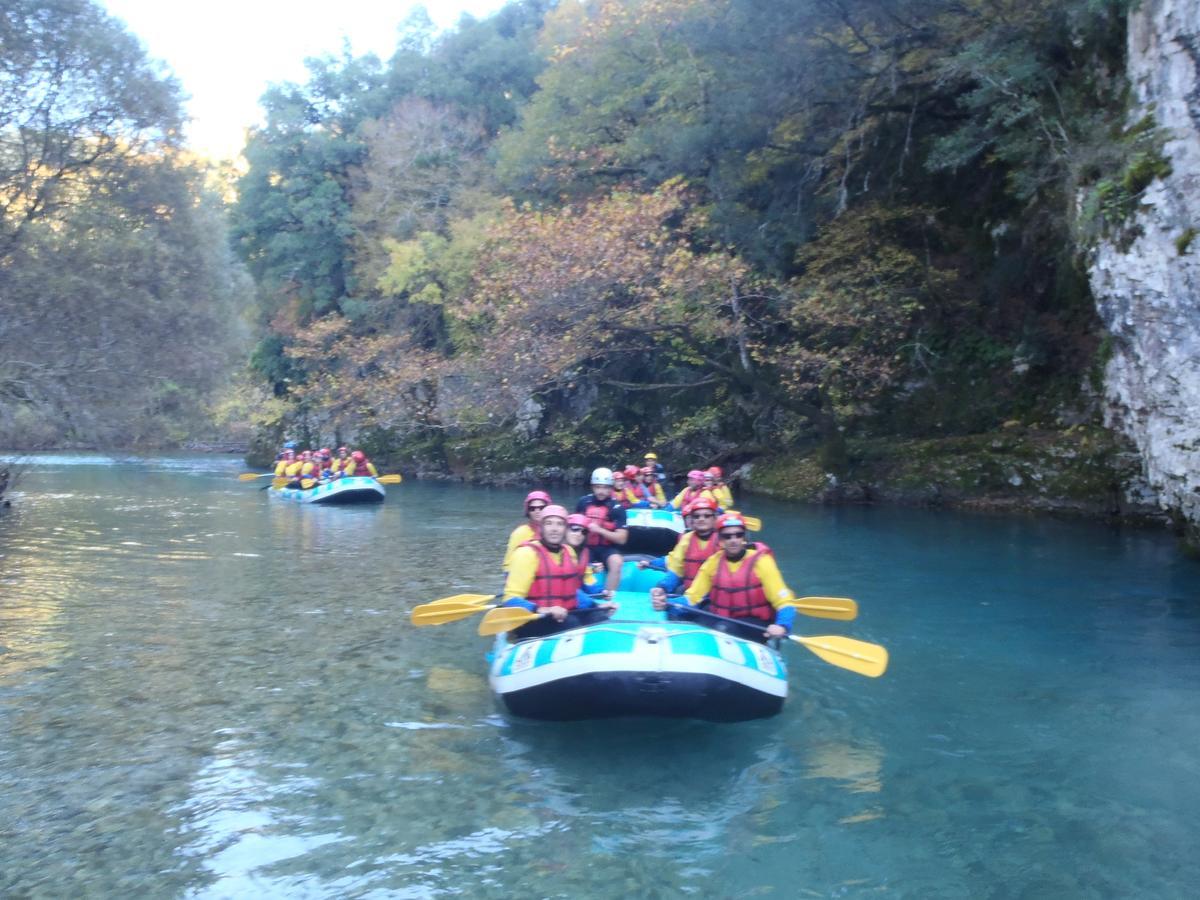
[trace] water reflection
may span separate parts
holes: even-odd
[[[778,719],[727,726],[680,722],[528,723],[501,716],[486,689],[485,643],[469,622],[412,630],[406,614],[418,602],[491,587],[521,493],[405,483],[371,509],[311,509],[276,502],[236,479],[237,461],[179,460],[100,466],[74,459],[30,469],[18,508],[0,538],[0,882],[0,896],[537,896],[636,897],[781,896],[1177,896],[1200,880],[1192,849],[1200,770],[1193,748],[1200,737],[1200,567],[1175,557],[1169,543],[1081,526],[868,511],[799,510],[756,503],[786,573],[805,591],[857,597],[864,611],[852,634],[889,645],[894,663],[886,678],[867,682],[795,648],[789,665],[793,696]],[[806,622],[806,633],[841,632],[837,624]]]

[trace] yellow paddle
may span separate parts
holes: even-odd
[[[813,617],[849,621],[855,619],[858,614],[858,607],[855,600],[847,598],[821,597],[802,597],[794,600],[789,604],[805,615]]]
[[[483,605],[469,603],[465,604],[428,604],[414,608],[410,617],[413,624],[418,627],[443,624],[460,620],[487,610],[495,610],[495,605]]]
[[[886,671],[888,664],[888,651],[882,646],[840,636],[805,637],[794,635],[788,635],[789,640],[800,644],[827,662],[868,677],[879,677]]]
[[[532,612],[520,607],[501,607],[489,610],[479,624],[478,633],[485,636],[509,631],[540,618],[544,613]]]
[[[424,606],[458,605],[474,604],[479,605],[487,603],[500,597],[498,594],[489,595],[466,593],[441,598],[426,604]]]
[[[274,472],[269,472],[267,473],[242,473],[238,475],[238,480],[246,482],[266,477],[274,477]]]
[[[377,480],[382,484],[399,484],[403,482],[403,477],[399,474],[387,474],[378,476]]]
[[[837,636],[804,637],[788,634],[787,639],[805,647],[828,663],[870,677],[878,677],[885,672],[888,664],[887,648],[854,639]],[[691,613],[728,621],[726,617],[694,607],[682,607],[678,604],[671,605],[686,609]],[[744,620],[736,620],[739,625],[765,632],[767,628]]]

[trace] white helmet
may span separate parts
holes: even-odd
[[[613,486],[614,480],[612,469],[602,467],[596,469],[592,472],[591,479],[589,483],[593,485],[602,485]]]

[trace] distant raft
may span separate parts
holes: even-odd
[[[677,511],[663,509],[633,508],[625,511],[629,538],[620,550],[624,555],[635,554],[647,554],[651,556],[661,556],[667,554],[675,545],[684,528],[683,518]]]
[[[285,487],[269,489],[268,493],[275,498],[294,502],[328,505],[340,505],[382,502],[386,495],[385,487],[374,478],[367,476],[350,476],[317,485],[309,489]]]
[[[653,570],[638,570],[630,560],[623,571],[622,590],[614,597],[620,608],[612,619],[543,637],[511,642],[505,634],[499,635],[493,649],[488,683],[509,713],[529,719],[553,720],[595,719],[622,716],[645,716],[729,722],[769,717],[780,712],[788,694],[788,672],[782,656],[767,645],[718,632],[691,622],[668,621],[666,614],[651,610],[647,591],[663,574]]]

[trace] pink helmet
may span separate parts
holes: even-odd
[[[361,450],[356,450],[351,454],[351,458],[356,462],[363,462],[365,459],[365,454]]]
[[[687,472],[687,478],[689,479],[703,480],[705,474],[702,470],[694,469]]]
[[[559,505],[548,505],[543,512],[543,520],[555,517],[563,519],[565,522],[568,518],[568,513],[566,509]]]
[[[712,466],[706,471],[717,479],[723,476],[723,472],[721,468],[717,466]]]
[[[568,526],[581,526],[586,527],[590,521],[587,516],[579,513],[573,513],[567,517],[567,522]]]
[[[532,501],[539,500],[548,505],[552,502],[552,498],[546,491],[536,490],[528,493],[524,501],[524,507],[526,510]]]

